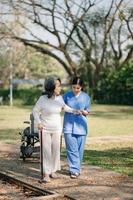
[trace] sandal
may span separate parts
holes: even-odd
[[[50,177],[49,176],[45,176],[43,179],[39,180],[39,183],[47,183],[51,182]]]

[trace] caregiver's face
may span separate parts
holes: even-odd
[[[76,95],[80,94],[82,87],[78,84],[74,84],[76,85],[72,85],[72,90],[75,95]]]

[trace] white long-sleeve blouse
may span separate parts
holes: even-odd
[[[56,96],[53,98],[48,98],[47,95],[44,95],[39,98],[34,107],[32,112],[34,117],[35,123],[37,124],[42,123],[44,126],[44,131],[50,133],[56,132],[60,132],[62,131],[62,127],[61,116],[60,114],[63,109],[66,113],[67,112],[73,113],[74,111],[75,110],[66,105],[61,95],[57,96]]]

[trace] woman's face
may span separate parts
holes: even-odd
[[[78,84],[74,85],[72,85],[72,90],[75,95],[76,95],[80,94],[82,87]]]
[[[56,96],[60,95],[61,89],[61,84],[59,80],[56,80],[55,88],[54,93],[55,97]]]

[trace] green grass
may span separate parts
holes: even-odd
[[[2,141],[6,143],[7,143],[11,144],[9,143],[16,144],[16,142],[20,140],[20,136],[19,131],[21,130],[17,129],[6,129],[8,130],[3,129],[1,130],[0,131],[0,141]]]
[[[133,176],[133,156],[132,158],[133,153],[133,149],[130,147],[124,148],[115,148],[101,151],[99,150],[85,150],[84,157],[84,161],[86,164],[99,166],[106,169],[110,169],[115,171],[126,175]]]
[[[123,106],[105,105],[92,105],[91,110],[90,116],[88,117],[89,125],[89,133],[90,137],[99,136],[108,136],[127,135],[132,135],[133,133],[133,107],[129,106]]]
[[[133,139],[131,140],[125,140],[121,138],[126,137],[133,135],[133,107],[129,106],[99,105],[92,105],[92,110],[88,119],[89,120],[90,128],[90,133],[87,138],[88,142],[89,141],[89,137],[93,138],[96,137],[105,137],[105,139],[109,137],[114,137],[114,140],[100,141],[95,142],[88,144],[87,142],[84,157],[84,162],[88,164],[93,165],[99,166],[104,168],[113,170],[117,172],[131,176],[133,176],[133,147],[132,149],[133,143]],[[118,137],[117,139],[115,138]]]
[[[92,105],[90,114],[88,118],[89,126],[89,133],[87,137],[87,140],[84,157],[84,162],[90,165],[94,165],[109,169],[131,176],[133,176],[133,150],[132,148],[133,144],[133,140],[125,140],[121,138],[131,136],[133,132],[133,127],[132,123],[133,119],[133,107],[129,106]],[[0,140],[6,143],[10,143],[14,144],[20,142],[21,136],[17,133],[27,126],[27,125],[22,122],[29,119],[29,116],[31,112],[32,107],[24,107],[18,106],[20,107],[12,106],[14,107],[6,106],[0,106]],[[110,137],[115,139],[113,140],[103,140],[99,141],[98,138],[105,138]],[[62,151],[62,157],[66,158],[65,151]],[[92,143],[90,139],[94,139]]]
[[[27,125],[23,123],[24,121],[29,120],[29,116],[31,111],[31,107],[20,107],[0,106],[0,141],[4,141],[5,143],[9,143],[13,144],[18,142],[20,140],[20,136],[19,133],[22,129],[26,127]]]
[[[86,164],[90,165],[97,166],[107,169],[112,170],[116,172],[120,173],[124,175],[133,176],[133,148],[128,143],[127,147],[120,148],[119,146],[115,148],[115,147],[111,149],[101,150],[100,149],[97,145],[97,147],[96,149],[92,147],[92,149],[85,149],[84,154],[83,162]],[[61,154],[61,155],[65,160],[66,158],[66,152],[64,148],[63,147]]]
[[[133,150],[132,145],[133,147],[133,141],[129,141],[131,142],[121,143],[122,142],[117,143],[113,143],[111,142],[107,144],[105,143],[97,145],[94,144],[86,145],[87,146],[85,149],[84,153],[84,157],[83,161],[85,164],[97,166],[107,169],[114,170],[112,171],[118,172],[124,175],[133,176]],[[62,157],[66,159],[66,153],[65,148],[63,148],[61,154]]]

